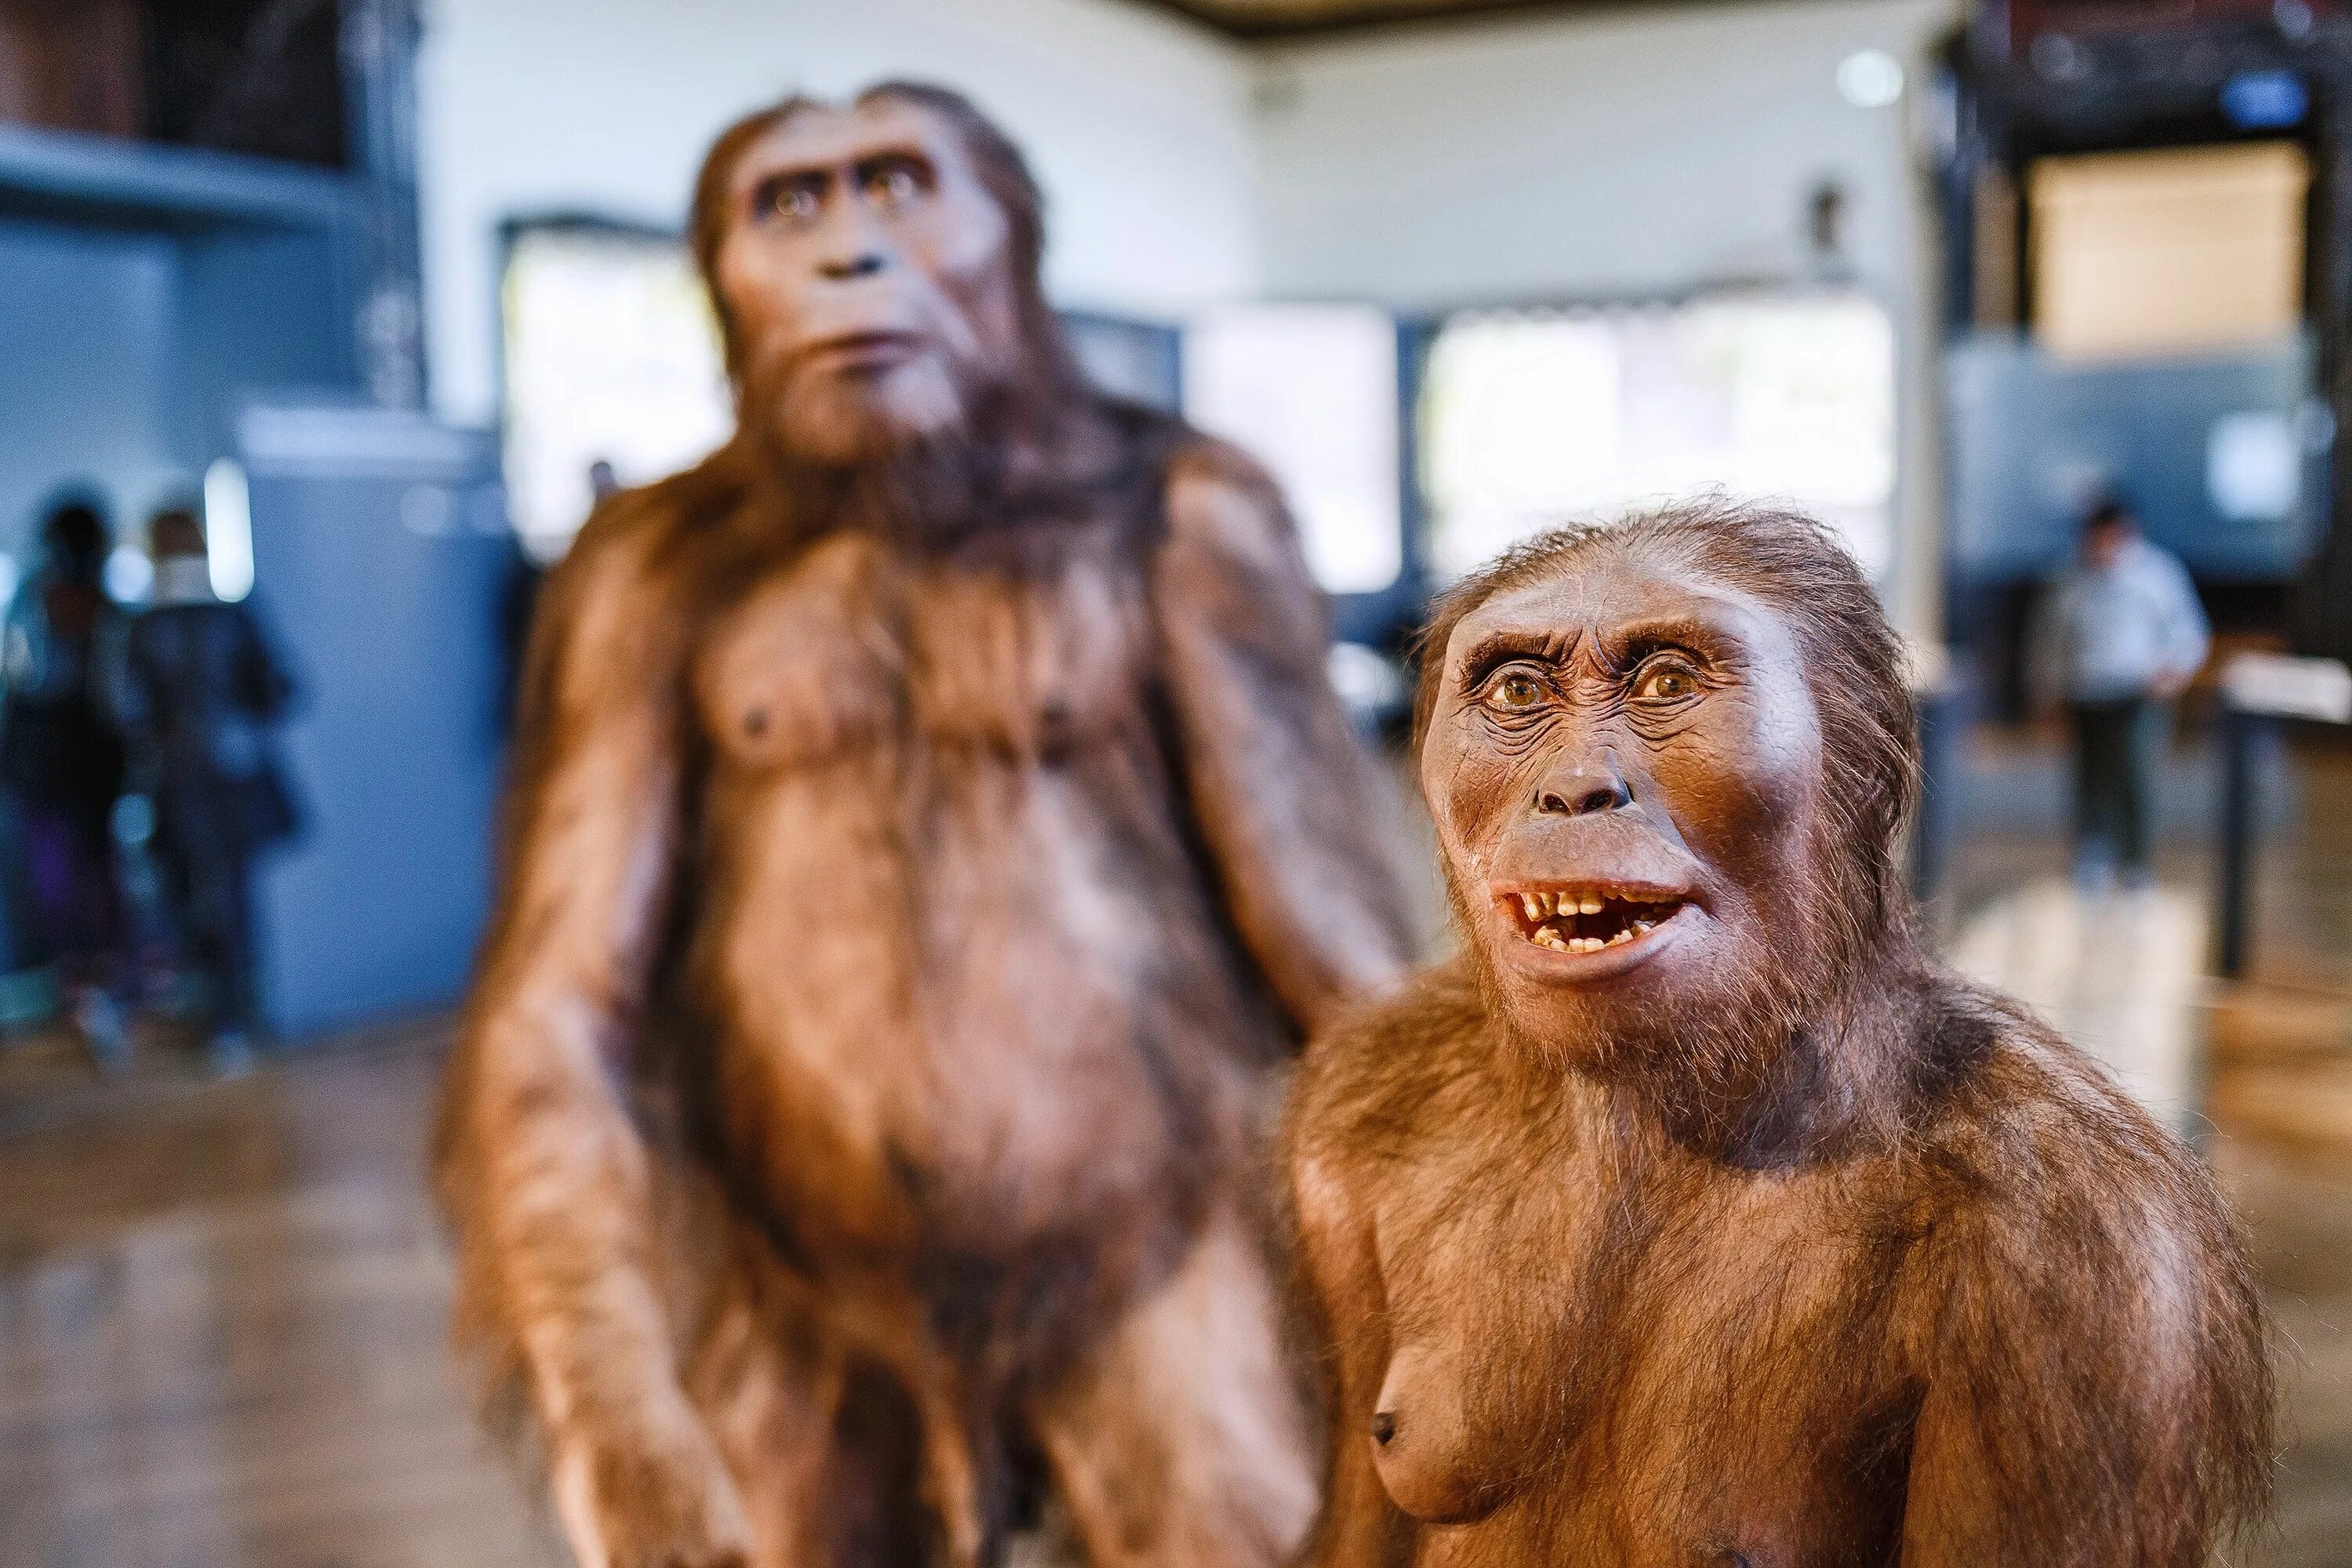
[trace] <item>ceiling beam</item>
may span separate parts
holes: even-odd
[[[1132,4],[1173,16],[1244,43],[1267,43],[1326,37],[1454,22],[1523,16],[1594,16],[1634,10],[1682,9],[1724,3],[1727,0],[1402,0],[1391,4],[1308,4],[1297,16],[1265,16],[1255,6],[1230,5],[1219,0],[1128,0]]]

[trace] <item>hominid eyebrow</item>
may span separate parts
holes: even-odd
[[[1496,668],[1517,659],[1528,659],[1556,666],[1565,664],[1581,634],[1575,631],[1535,631],[1505,627],[1484,635],[1465,655],[1460,683],[1463,689],[1471,690],[1483,684]]]
[[[1605,628],[1599,638],[1604,657],[1615,668],[1628,668],[1657,651],[1674,649],[1706,662],[1720,662],[1738,657],[1745,646],[1736,635],[1713,622],[1696,616],[1676,616],[1643,619]]]

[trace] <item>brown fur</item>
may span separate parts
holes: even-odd
[[[702,183],[702,249],[740,367],[767,362],[780,379],[742,376],[742,434],[702,467],[603,507],[551,582],[531,653],[500,908],[448,1081],[439,1147],[442,1186],[461,1247],[463,1331],[539,1418],[566,1529],[588,1563],[987,1563],[1041,1489],[1057,1496],[1086,1553],[1099,1564],[1273,1564],[1303,1533],[1313,1501],[1303,1413],[1286,1368],[1257,1198],[1268,1072],[1285,1043],[1403,963],[1401,903],[1368,827],[1369,775],[1323,679],[1319,609],[1276,495],[1252,464],[1168,421],[1104,402],[1021,346],[1051,321],[1035,292],[1033,189],[996,167],[986,199],[1017,207],[1004,253],[941,282],[914,252],[857,285],[881,308],[919,292],[935,322],[1010,287],[1024,325],[997,363],[977,329],[942,384],[967,399],[956,425],[901,442],[887,375],[824,384],[862,467],[801,451],[762,390],[814,384],[780,342],[793,310],[729,279],[733,163],[805,115],[822,134],[912,139],[956,201],[959,160],[1009,158],[930,89],[886,89],[845,111],[793,103],[722,136]]]
[[[1332,1414],[1329,1496],[1310,1562],[1326,1565],[2040,1563],[2203,1564],[2215,1542],[2261,1510],[2273,1451],[2263,1323],[2241,1238],[2207,1172],[2086,1058],[2013,1005],[1956,979],[1920,950],[1892,873],[1894,839],[1911,801],[1912,746],[1893,639],[1852,565],[1802,519],[1713,503],[1546,538],[1461,588],[1433,627],[1421,705],[1424,770],[1470,951],[1311,1043],[1291,1107],[1286,1152],[1307,1274],[1323,1329]],[[1796,807],[1709,819],[1719,794],[1751,784],[1728,735],[1790,739],[1769,724],[1632,730],[1611,664],[1581,665],[1612,627],[1687,588],[1734,594],[1788,628],[1822,742],[1817,766],[1790,742]],[[1479,858],[1503,859],[1527,823],[1544,829],[1561,867],[1657,831],[1689,843],[1722,938],[1705,963],[1670,946],[1638,968],[1538,993],[1496,944]],[[1455,628],[1515,593],[1521,609],[1595,605],[1591,623],[1560,624],[1552,660],[1568,698],[1538,727],[1496,726],[1465,688]],[[1794,860],[1769,931],[1743,931],[1735,860],[1761,834]],[[1699,704],[1743,701],[1771,679],[1772,648],[1756,643]],[[1610,776],[1627,788],[1559,812],[1550,780]],[[1498,745],[1518,751],[1494,790],[1460,784]],[[1802,984],[1738,971],[1781,965]]]

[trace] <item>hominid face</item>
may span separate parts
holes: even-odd
[[[1535,580],[1499,591],[1453,626],[1421,757],[1422,775],[1459,913],[1507,1021],[1517,1034],[1570,1061],[1603,1062],[1616,1050],[1669,1047],[1700,1016],[1772,991],[1775,973],[1804,974],[1822,948],[1814,856],[1833,851],[1822,830],[1822,736],[1796,638],[1782,616],[1755,595],[1687,567],[1632,557],[1605,544]]]
[[[746,423],[763,422],[789,456],[814,466],[845,468],[882,458],[963,426],[981,390],[1012,378],[1019,352],[1017,294],[1010,263],[1010,225],[955,129],[925,106],[885,97],[842,108],[801,109],[755,139],[736,161],[729,182],[730,222],[716,258],[716,289],[739,342],[740,400]]]

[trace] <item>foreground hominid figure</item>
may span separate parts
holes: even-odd
[[[2084,1058],[2013,1005],[1940,968],[1915,940],[1894,847],[1914,790],[1914,728],[1895,641],[1859,573],[1822,531],[1801,519],[1715,502],[1537,540],[1453,593],[1434,620],[1419,697],[1420,766],[1466,951],[1310,1045],[1292,1112],[1287,1168],[1330,1367],[1331,1487],[1312,1563],[1770,1568],[1861,1563],[2194,1565],[2264,1498],[2273,1451],[2262,1321],[2239,1237],[2205,1169]]]

